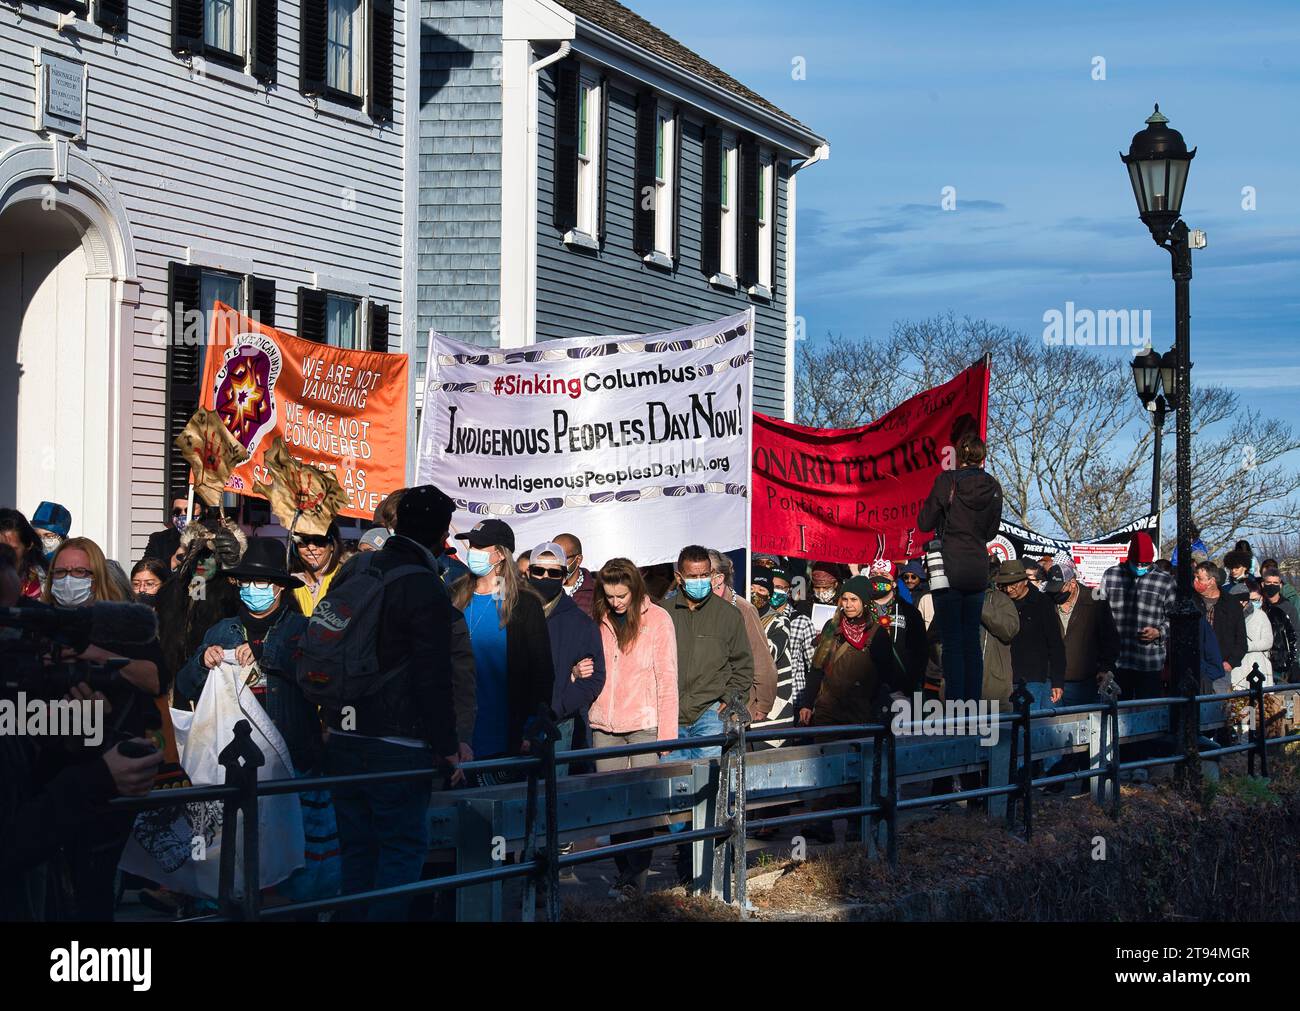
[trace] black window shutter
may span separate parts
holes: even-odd
[[[264,326],[274,327],[276,311],[276,285],[273,279],[256,277],[248,274],[245,281],[248,313]]]
[[[178,55],[198,55],[204,51],[204,0],[172,0],[172,51]]]
[[[372,13],[372,46],[371,91],[371,117],[377,121],[391,121],[393,117],[394,89],[394,14],[391,0],[373,0]]]
[[[174,262],[169,264],[167,311],[172,322],[167,348],[165,404],[164,461],[166,494],[170,495],[172,489],[186,485],[189,480],[189,467],[181,453],[174,447],[174,442],[199,406],[200,368],[200,342],[193,340],[195,335],[186,331],[186,321],[193,318],[190,314],[200,310],[201,270],[196,266]],[[207,334],[203,333],[199,340],[206,340]]]
[[[608,163],[609,112],[610,104],[610,82],[608,78],[602,78],[600,86],[601,100],[599,127],[599,170],[600,174],[598,182],[597,237],[598,242],[603,248],[606,232],[606,222]]]
[[[739,144],[738,160],[739,164],[739,189],[738,198],[740,206],[737,242],[737,264],[738,282],[743,289],[758,284],[759,238],[758,210],[760,161],[758,146],[753,137],[741,137]]]
[[[278,47],[278,0],[252,0],[253,27],[250,33],[252,42],[252,64],[253,74],[256,79],[266,84],[275,83],[277,75]]]
[[[312,288],[298,287],[298,336],[303,339],[310,340],[320,343],[326,343],[326,310],[327,292]]]
[[[322,95],[326,89],[327,73],[326,62],[327,56],[328,0],[300,0],[300,50],[299,89],[303,95]]]
[[[389,351],[389,306],[371,303],[370,308],[369,333],[369,347],[371,351],[385,352]]]
[[[578,148],[578,98],[579,76],[577,68],[567,61],[556,68],[554,160],[553,173],[553,202],[554,224],[562,234],[576,227],[577,212]]]
[[[637,108],[635,150],[633,226],[633,248],[638,255],[645,255],[655,250],[655,202],[658,105],[654,94],[647,90],[639,93]]]
[[[99,0],[96,11],[95,22],[102,28],[116,35],[125,34],[127,26],[127,20],[128,0]]]
[[[704,141],[702,183],[701,270],[707,276],[712,277],[720,271],[721,239],[721,199],[720,190],[722,178],[721,162],[722,152],[720,131],[716,127],[710,126],[705,128]]]
[[[785,165],[781,160],[774,157],[772,164],[772,172],[771,215],[768,223],[771,243],[771,265],[770,288],[774,296],[777,292],[780,261],[778,259],[778,230],[780,226],[780,207],[781,181],[784,177]]]

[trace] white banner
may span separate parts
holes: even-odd
[[[550,340],[521,349],[485,348],[433,334],[420,427],[416,483],[436,485],[457,502],[454,529],[464,532],[486,517],[502,519],[514,529],[517,554],[567,531],[582,540],[585,566],[593,569],[612,557],[628,557],[641,566],[675,560],[681,547],[693,542],[724,551],[748,546],[752,407],[753,311],[663,334]]]

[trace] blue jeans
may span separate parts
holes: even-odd
[[[1052,708],[1051,696],[1052,686],[1051,682],[1041,681],[1026,682],[1026,689],[1032,697],[1030,712]]]
[[[720,735],[725,732],[718,704],[714,704],[707,709],[690,725],[679,725],[678,738],[693,738]],[[721,746],[712,747],[690,748],[672,753],[665,761],[721,757]]]
[[[933,592],[936,622],[942,647],[942,665],[945,682],[944,697],[950,700],[978,700],[982,697],[983,663],[980,641],[981,615],[985,591],[970,592],[950,589]]]
[[[434,781],[429,779],[359,784],[333,789],[342,865],[342,893],[347,894],[418,882],[429,850],[429,809]],[[432,750],[397,745],[377,739],[331,734],[326,749],[327,776],[435,768]],[[401,898],[376,901],[366,905],[340,908],[339,920],[406,920],[411,899]]]
[[[556,722],[556,728],[560,737],[555,744],[556,753],[572,750],[576,723],[576,716]],[[556,770],[557,777],[568,774],[568,762],[557,763]]]

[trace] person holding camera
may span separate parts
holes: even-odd
[[[588,710],[604,688],[606,672],[603,646],[597,626],[570,595],[564,592],[564,583],[568,572],[566,552],[558,542],[545,542],[530,551],[527,585],[542,601],[550,643],[555,679],[551,702],[560,736],[555,746],[557,751],[586,746]],[[561,765],[557,770],[561,775],[567,771],[567,766]]]
[[[983,470],[988,448],[983,439],[971,431],[959,438],[955,447],[957,469],[940,472],[916,519],[921,530],[933,530],[940,546],[927,556],[930,586],[941,644],[946,699],[980,700],[982,692],[983,666],[980,636],[982,607],[989,577],[988,544],[997,534],[1001,518],[1003,495],[999,482]]]

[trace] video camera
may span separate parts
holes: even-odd
[[[0,696],[15,697],[20,693],[52,702],[63,698],[82,682],[108,699],[112,709],[112,723],[104,739],[109,745],[135,735],[127,730],[141,721],[152,725],[158,718],[153,706],[140,707],[150,699],[122,678],[121,669],[131,661],[127,659],[96,661],[75,658],[93,642],[149,642],[156,637],[157,621],[151,609],[137,604],[101,602],[88,606],[68,608],[35,603],[14,607],[0,607]]]

